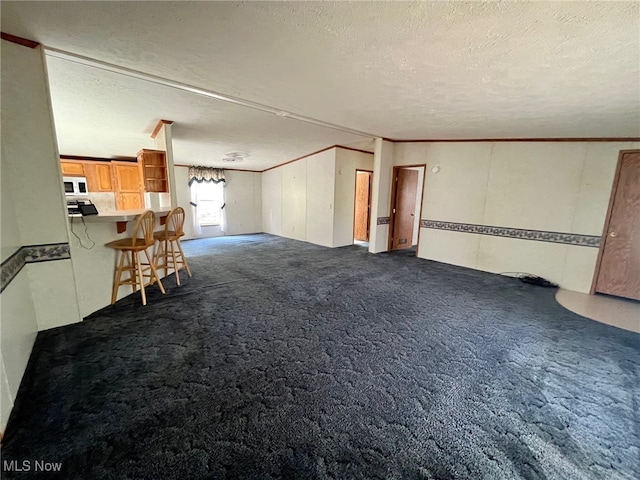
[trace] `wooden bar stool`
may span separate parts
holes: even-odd
[[[181,207],[176,207],[170,211],[167,217],[164,229],[154,233],[154,238],[160,242],[154,259],[158,270],[162,269],[166,277],[167,273],[171,269],[175,272],[177,285],[180,285],[180,279],[179,272],[182,268],[186,269],[188,276],[192,276],[191,272],[180,243],[180,237],[184,236],[183,228],[185,217],[185,210]]]
[[[154,264],[147,250],[155,244],[153,233],[155,222],[155,214],[149,210],[139,215],[135,224],[133,237],[114,241],[106,244],[107,247],[113,248],[120,252],[120,256],[114,278],[111,305],[116,302],[118,289],[122,285],[131,285],[135,294],[139,285],[140,287],[143,305],[146,305],[146,298],[144,278],[149,278],[148,286],[156,282],[164,295],[165,290],[161,282]],[[143,251],[148,263],[144,263],[140,257]],[[129,278],[121,278],[124,271],[129,272]],[[128,260],[129,265],[125,265],[125,259]]]

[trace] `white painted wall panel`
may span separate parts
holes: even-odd
[[[322,152],[262,173],[262,219],[264,232],[271,233],[330,247],[349,245],[353,244],[353,224],[355,188],[355,168],[373,170],[373,154],[338,148],[334,148]],[[281,209],[281,221],[277,215],[278,205]],[[281,227],[277,228],[280,220]]]
[[[567,246],[567,250],[562,278],[560,282],[561,286],[566,289],[589,294],[595,270],[595,268],[599,249],[595,248],[576,246]]]
[[[261,215],[261,186],[260,173],[256,172],[244,172],[229,170],[225,170],[226,183],[225,188],[225,197],[227,220],[227,235],[255,233],[262,231],[261,222],[256,222],[256,209]]]
[[[355,193],[356,169],[365,170],[373,170],[373,154],[369,154],[346,149],[336,148],[335,203],[333,246],[336,247],[353,244],[353,238],[355,207]]]
[[[310,157],[306,159],[306,231],[305,238],[308,242],[329,247],[333,246],[335,196],[335,179],[336,175],[335,148]]]
[[[21,241],[23,245],[63,242],[69,241],[66,223],[67,210],[63,192],[61,170],[48,94],[46,74],[40,48],[31,49],[8,42],[2,42],[2,108],[1,112],[2,132],[3,175],[7,175],[11,183],[14,206],[20,205],[20,211],[26,213],[17,215]]]
[[[65,243],[69,241],[66,204],[63,192],[62,179],[49,98],[45,66],[41,48],[32,49],[2,41],[1,58],[2,107],[1,111],[2,191],[2,260],[6,258],[21,246],[54,243]],[[77,322],[81,320],[78,307],[74,280],[69,259],[25,266],[2,293],[0,303],[0,342],[4,372],[9,396],[14,399],[25,370],[39,326]],[[0,423],[3,427],[6,423],[7,409],[3,407]],[[45,279],[54,284],[50,289],[43,289]],[[35,274],[29,275],[31,268]]]
[[[418,142],[412,143],[404,143],[398,142],[394,144],[394,165],[413,165],[426,163],[428,156],[431,160],[437,154],[432,150],[443,144],[423,143]],[[444,155],[446,158],[448,155]]]
[[[360,153],[355,156],[356,164],[356,169],[360,170],[364,170],[373,171],[373,157],[374,157],[373,153],[368,154],[364,153]],[[343,150],[342,148],[337,150]],[[357,151],[353,153],[358,153]]]
[[[6,288],[1,294],[0,311],[0,348],[11,399],[15,399],[24,372],[37,334],[37,327],[36,313],[33,305],[27,270],[23,269]],[[2,424],[6,424],[6,418],[2,418]]]
[[[29,277],[31,287],[33,292],[37,292],[34,296],[34,305],[39,331],[79,322],[79,305],[74,290],[73,295],[68,295],[69,287],[75,285],[74,273],[71,260],[58,260],[56,261],[28,264],[24,267]],[[93,265],[89,264],[85,266],[95,274],[91,277],[100,276],[95,271]],[[106,274],[110,278],[112,271]]]
[[[194,238],[193,219],[193,209],[190,204],[191,197],[190,196],[190,189],[188,185],[188,167],[175,167],[176,199],[178,206],[182,206],[185,210],[185,218],[184,229],[185,233],[184,240]]]
[[[14,208],[14,197],[12,193],[11,178],[5,171],[6,160],[1,163],[2,172],[0,172],[0,179],[1,183],[0,188],[0,205],[1,209],[0,222],[0,235],[1,261],[6,260],[18,250],[22,246],[17,218]],[[4,151],[4,141],[2,144],[2,158],[6,159]]]
[[[485,213],[483,223],[489,225],[561,232],[570,232],[573,220],[586,151],[586,144],[569,142],[539,143],[497,142],[493,147]]]
[[[253,221],[255,232],[263,232],[262,219],[262,173],[258,173],[253,176],[254,195],[253,198]]]
[[[288,164],[280,168],[282,171],[282,235],[286,237],[304,241],[306,238],[306,216],[307,208],[306,204],[307,198],[306,190],[307,182],[307,162],[310,158],[307,158]]]
[[[477,260],[480,242],[480,235],[472,234],[463,234],[456,232],[423,228],[421,230],[417,255],[418,257],[470,268],[478,269]]]
[[[388,243],[389,227],[387,224],[377,225],[377,217],[389,217],[391,193],[391,185],[394,161],[394,143],[377,138],[375,142],[376,150],[374,154],[374,169],[372,186],[371,223],[369,247],[369,252],[376,253],[387,251]]]
[[[422,218],[427,219],[463,223],[479,224],[483,222],[491,160],[492,145],[487,143],[472,143],[450,144],[436,143],[428,144],[428,148],[416,148],[423,156],[419,157],[420,162],[427,164],[426,180],[424,190]],[[403,148],[404,158],[416,159],[416,156],[411,154],[411,149]],[[440,170],[435,174],[431,170],[437,166]]]
[[[191,197],[190,188],[188,184],[188,167],[175,167],[176,195],[177,205],[182,206],[185,210],[185,224],[184,228],[185,232],[184,240],[195,238],[215,237],[224,235],[219,226],[205,226],[201,227],[202,234],[196,237],[193,222],[193,209],[190,204]],[[260,211],[256,212],[255,209],[254,201],[244,200],[242,194],[235,194],[236,187],[241,190],[245,189],[245,181],[241,180],[234,183],[234,187],[230,189],[225,190],[225,199],[230,195],[234,198],[240,198],[242,203],[246,204],[250,211],[235,208],[230,216],[227,211],[228,234],[235,234],[229,233],[229,229],[236,230],[243,228],[237,226],[239,221],[239,225],[246,225],[247,219],[251,216],[261,215]],[[252,187],[246,190],[253,195]],[[226,176],[229,171],[225,171]],[[250,223],[256,221],[252,219]],[[236,217],[239,213],[240,217]]]
[[[10,393],[9,385],[5,371],[4,364],[4,358],[0,352],[0,432],[4,432],[11,411],[13,406],[13,399]]]
[[[540,276],[561,285],[564,271],[564,262],[568,246],[560,244],[482,235],[480,239],[477,268],[485,271],[497,273],[516,272],[528,273]]]
[[[262,173],[262,224],[264,232],[276,235],[282,235],[282,168],[277,168]]]
[[[619,150],[639,147],[637,142],[488,142],[460,143],[397,143],[394,148],[396,165],[427,162],[422,219],[593,235],[601,235],[611,190]],[[595,266],[598,248],[482,236],[477,248],[469,244],[471,234],[439,231],[422,228],[418,256],[489,271],[523,271],[543,276],[570,290],[589,292]],[[435,165],[441,169],[436,175],[429,171]]]

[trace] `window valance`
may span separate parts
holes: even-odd
[[[198,183],[207,182],[212,182],[216,184],[221,182],[225,182],[225,177],[223,169],[209,167],[199,166],[190,166],[188,171],[189,185],[190,187],[194,181]]]

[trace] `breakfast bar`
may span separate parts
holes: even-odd
[[[147,209],[123,210],[106,212],[95,215],[80,216],[70,215],[69,219],[71,256],[74,273],[76,278],[78,298],[81,314],[84,317],[110,304],[114,273],[116,266],[116,252],[112,249],[105,246],[109,242],[132,236],[136,217]],[[155,230],[160,230],[170,210],[167,206],[151,209],[156,217],[156,225]],[[131,289],[121,288],[117,298],[121,298],[131,293]]]
[[[135,210],[122,210],[94,215],[84,217],[86,223],[116,223],[116,229],[119,234],[124,233],[127,228],[127,223],[137,218],[137,216],[147,210],[145,209],[137,209]],[[159,220],[159,225],[164,225],[170,209],[166,208],[167,209],[153,209],[155,215]]]

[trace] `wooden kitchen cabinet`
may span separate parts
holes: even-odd
[[[139,209],[144,208],[144,201],[141,168],[137,162],[111,162],[113,176],[113,180],[115,185],[116,207],[119,210]]]
[[[84,166],[82,162],[68,161],[61,161],[61,165],[63,176],[85,176]]]
[[[110,163],[104,162],[98,162],[92,161],[84,163],[84,170],[87,181],[89,192],[113,192],[114,190],[112,178],[112,168]]]
[[[166,163],[166,152],[160,150],[142,149],[138,154],[138,163],[141,165],[144,182],[144,188],[146,192],[168,192],[168,179]]]

